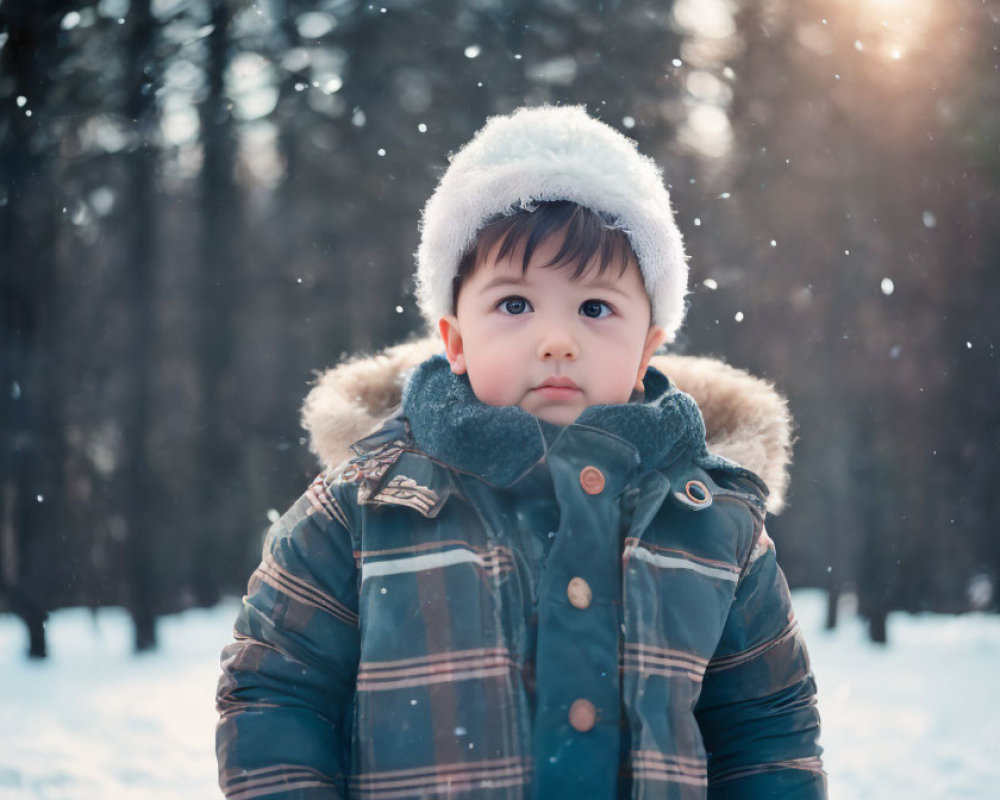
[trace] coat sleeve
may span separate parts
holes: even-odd
[[[216,703],[220,716],[216,737],[220,787],[228,799],[329,800],[346,797],[345,780],[349,758],[351,718],[358,659],[357,573],[348,518],[321,475],[304,495],[268,530],[261,563],[252,575],[234,631],[235,641],[224,649]]]
[[[710,799],[781,797],[787,800],[826,798],[826,776],[822,769],[818,739],[820,727],[815,685],[803,639],[793,614],[786,581],[776,561],[774,546],[763,530],[738,586],[718,648],[708,666],[696,712],[708,756]]]

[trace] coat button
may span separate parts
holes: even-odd
[[[567,589],[567,595],[570,603],[576,608],[581,609],[585,609],[590,605],[592,597],[592,591],[587,581],[579,577],[574,577],[568,582]]]
[[[590,495],[595,495],[601,493],[605,486],[605,480],[604,476],[600,470],[593,466],[586,466],[581,470],[579,478],[581,486],[586,493]]]
[[[582,733],[591,730],[594,726],[596,722],[597,714],[595,707],[590,701],[580,698],[573,702],[569,711],[569,721],[571,726],[577,731]]]

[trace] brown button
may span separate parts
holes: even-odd
[[[711,495],[706,485],[701,480],[689,480],[685,486],[685,491],[688,498],[693,502],[699,505],[708,504],[711,500]]]
[[[601,493],[605,485],[605,480],[604,476],[600,470],[593,466],[585,466],[580,473],[580,482],[583,489],[587,494],[594,495]]]
[[[570,602],[575,608],[581,609],[585,609],[590,605],[592,597],[592,591],[587,581],[579,577],[574,577],[568,582],[567,589],[567,595]]]
[[[596,723],[597,713],[595,707],[590,701],[580,698],[573,702],[569,711],[569,721],[571,726],[576,730],[580,732],[586,732],[592,729]]]

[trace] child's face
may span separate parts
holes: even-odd
[[[653,353],[665,338],[662,328],[650,326],[650,305],[637,264],[633,258],[621,276],[614,265],[601,275],[593,264],[575,281],[572,267],[543,267],[557,254],[562,235],[556,234],[543,241],[533,254],[527,272],[522,274],[520,249],[498,261],[499,242],[461,285],[455,314],[441,318],[439,325],[453,373],[467,373],[476,398],[492,406],[517,406],[546,421],[561,425],[571,424],[588,405],[626,403],[640,383]]]

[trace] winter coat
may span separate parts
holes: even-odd
[[[354,446],[354,457],[326,470],[270,530],[236,625],[236,641],[223,651],[217,743],[221,785],[228,798],[582,798],[825,797],[813,679],[784,580],[763,525],[768,492],[758,474],[708,449],[704,421],[696,403],[655,369],[648,372],[643,402],[590,408],[563,429],[516,409],[485,406],[439,356],[421,363],[407,383],[401,409]],[[750,463],[775,480],[780,504],[790,437],[784,403],[765,383],[712,361],[675,358],[657,363],[681,374],[713,411],[710,428],[724,449],[763,456]],[[337,461],[347,432],[382,414],[398,398],[397,370],[422,357],[428,344],[416,344],[327,373],[307,401],[305,416],[316,450]]]

